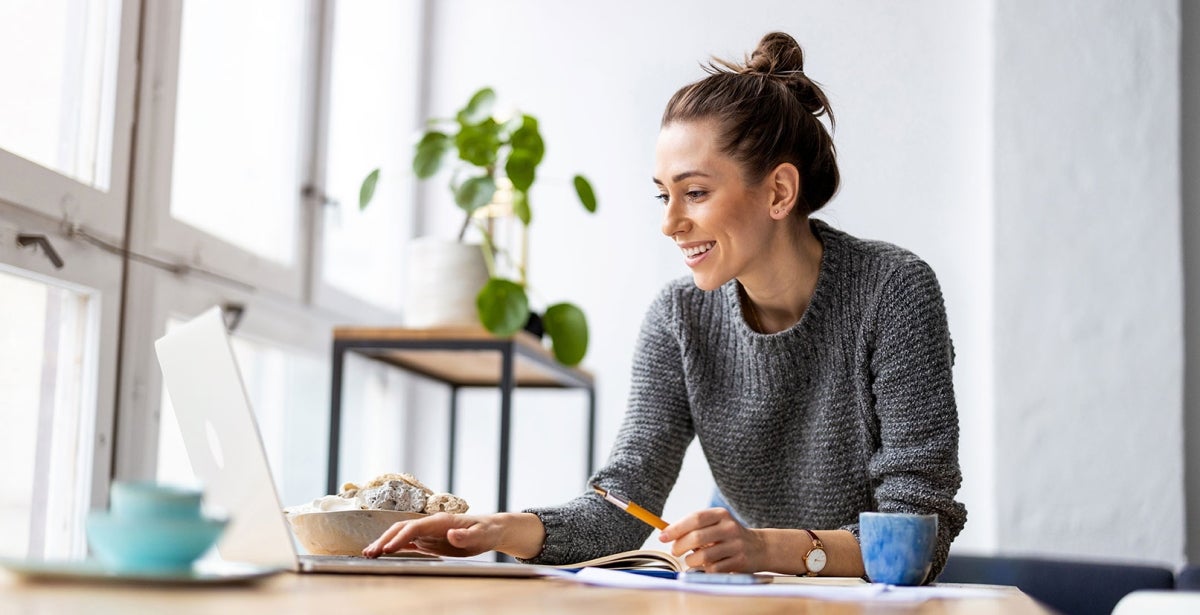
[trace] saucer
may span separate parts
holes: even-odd
[[[158,572],[140,571],[123,571],[107,568],[99,560],[25,560],[0,558],[0,566],[19,577],[32,581],[68,581],[94,583],[127,583],[173,585],[198,585],[202,586],[255,583],[284,571],[280,568],[229,562],[201,562],[189,569]]]

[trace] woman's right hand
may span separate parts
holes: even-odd
[[[507,513],[487,515],[471,515],[440,513],[426,517],[395,523],[361,552],[366,557],[374,558],[384,554],[407,550],[442,556],[467,557],[494,550],[502,551],[517,557],[532,558],[540,552],[545,533],[539,517],[528,513]]]

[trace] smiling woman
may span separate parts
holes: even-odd
[[[588,483],[624,495],[658,515],[677,478],[686,449],[698,437],[716,482],[738,516],[721,507],[693,512],[667,526],[658,537],[690,566],[709,572],[764,571],[807,575],[864,576],[858,540],[858,513],[876,511],[938,515],[938,535],[927,583],[939,574],[951,543],[965,524],[965,508],[954,499],[961,479],[957,458],[958,427],[951,372],[953,352],[940,289],[932,270],[913,253],[883,242],[861,240],[810,217],[835,195],[839,178],[832,140],[821,118],[833,119],[824,92],[805,75],[803,52],[789,35],[771,32],[744,63],[715,61],[707,77],[677,91],[666,107],[657,144],[654,181],[664,206],[661,231],[679,247],[692,276],[669,283],[647,311],[635,350],[629,407],[608,462]],[[569,564],[639,547],[652,529],[589,491],[564,505],[501,515],[441,517],[397,523],[364,552],[372,556],[409,547],[462,555],[495,549],[541,564]]]

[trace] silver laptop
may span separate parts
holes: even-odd
[[[554,569],[540,566],[450,558],[423,559],[342,557],[303,555],[298,552],[276,490],[257,425],[219,308],[215,306],[155,342],[166,389],[173,405],[187,452],[197,478],[204,484],[206,501],[228,512],[232,519],[217,547],[224,560],[286,568],[298,572],[529,577],[555,575]]]

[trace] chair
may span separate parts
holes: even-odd
[[[937,582],[978,583],[1016,586],[1029,596],[1053,609],[1071,615],[1109,615],[1124,596],[1137,590],[1169,590],[1174,588],[1174,575],[1171,569],[1155,566],[1100,563],[1026,557],[976,556],[951,554]]]
[[[1180,590],[1200,591],[1200,564],[1191,564],[1184,567],[1176,576],[1176,588]]]

